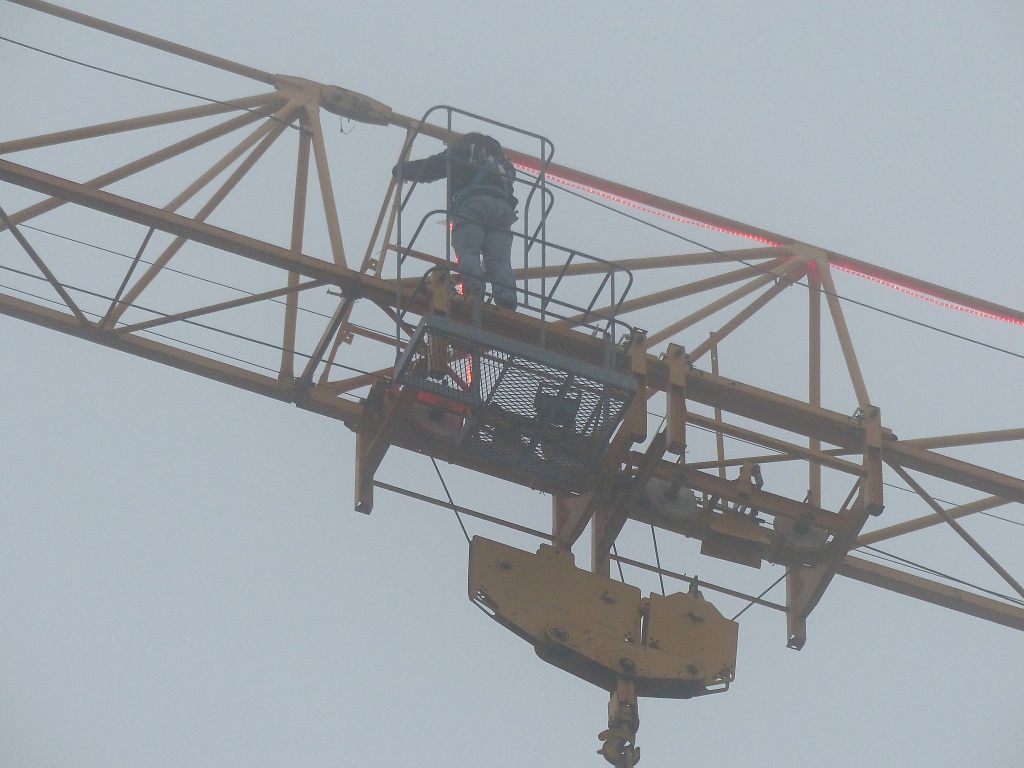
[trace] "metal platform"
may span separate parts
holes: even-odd
[[[582,491],[637,391],[636,380],[631,376],[513,340],[435,314],[424,316],[407,350],[397,364],[395,379],[400,385],[436,395],[462,405],[463,424],[456,438],[457,449],[495,466],[529,486],[545,490],[576,492]]]

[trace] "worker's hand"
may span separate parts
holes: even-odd
[[[399,163],[394,166],[392,170],[392,174],[393,178],[397,180],[402,176],[403,168],[402,169],[403,163]]]

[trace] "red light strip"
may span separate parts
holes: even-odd
[[[599,189],[546,173],[545,178],[561,185],[604,198],[646,213],[662,217],[677,222],[700,227],[761,242],[773,247],[777,247],[781,244],[772,240],[745,232],[723,228],[680,216],[639,204],[627,198],[609,193]],[[514,163],[517,168],[532,173],[538,173],[537,169],[518,163]]]
[[[874,276],[870,274],[832,263],[830,268],[860,277],[943,307],[958,310],[965,313],[1018,325],[1024,325],[1024,321],[1015,318],[984,311],[951,302],[945,301],[911,289],[897,283]]]
[[[649,214],[659,216],[677,222],[737,236],[764,243],[773,247],[779,247],[779,242],[747,232],[716,226],[674,214],[638,203],[625,197],[613,194],[591,186],[578,183],[546,172],[545,178],[558,184],[600,197]],[[937,305],[980,317],[997,320],[1017,325],[1024,325],[1024,320],[978,309],[954,302],[946,301],[910,288],[893,281],[884,279],[868,273],[832,263],[830,266],[834,269],[863,278]],[[539,169],[520,163],[513,163],[518,169],[536,174]]]

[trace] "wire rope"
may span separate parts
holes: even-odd
[[[1024,606],[1024,601],[980,586],[902,557],[871,546],[863,546],[856,550],[883,560],[894,563],[963,585],[998,598]],[[276,369],[222,352],[160,333],[146,331],[149,335],[163,339],[211,354],[270,372],[277,373]],[[431,456],[431,461],[466,540],[470,543],[470,537],[445,480],[435,459]],[[61,302],[0,283],[0,288],[28,296],[34,299],[57,305],[63,306]],[[625,584],[624,574],[621,562],[618,558],[617,547],[613,542],[612,552],[615,556],[620,579]],[[654,543],[658,569],[662,587],[662,594],[665,594],[663,576],[660,572],[661,568],[656,539]],[[36,279],[42,278],[0,264],[0,268]],[[756,598],[761,599],[784,578],[785,574]],[[99,320],[100,315],[83,309],[83,313]],[[733,620],[737,618],[756,602],[752,601],[749,605],[738,613]],[[71,290],[81,290],[70,286],[63,286]],[[892,486],[901,490],[911,490]],[[652,525],[652,537],[654,532]]]
[[[0,40],[70,63],[117,77],[204,101],[232,107],[239,110],[256,113],[283,123],[296,130],[300,128],[277,117],[257,110],[235,106],[220,100],[157,83],[113,70],[97,66],[0,35]],[[771,273],[760,265],[721,251],[701,242],[614,207],[576,190],[559,185],[559,190],[595,205],[713,253],[717,254],[766,274]],[[899,314],[865,302],[820,288],[824,294],[863,308],[972,344],[1019,359],[1024,360],[1023,354]],[[809,284],[795,279],[794,284],[810,289]]]
[[[77,244],[132,261],[135,257],[100,245],[65,235],[60,233],[22,223],[19,227]],[[254,292],[193,273],[187,271],[174,268],[168,265],[163,267],[162,271],[189,278],[207,284],[236,292],[243,295],[256,296]],[[306,307],[296,306],[298,312],[328,320],[332,320],[332,315]],[[349,322],[350,327],[367,332],[374,330],[362,325]],[[270,298],[265,301],[286,307],[286,302],[276,298]],[[153,265],[153,261],[140,258],[138,263]]]
[[[89,69],[137,83],[207,102],[229,107],[233,109],[259,115],[280,122],[293,129],[301,132],[303,129],[276,116],[257,109],[243,107],[220,100],[158,83],[95,65],[22,42],[0,35],[0,40],[20,47]]]
[[[127,260],[134,260],[133,256],[86,241],[49,230],[25,224],[20,224],[19,228],[33,231],[123,258]],[[222,282],[193,273],[168,266],[162,267],[162,271],[172,273],[214,286],[223,288],[251,296],[256,293]],[[332,315],[307,308],[298,307],[299,312],[308,313],[326,319],[331,319]],[[138,263],[153,265],[153,261],[140,258]],[[284,306],[285,302],[279,299],[269,299],[269,301]]]
[[[91,64],[0,35],[0,40],[77,65],[117,77],[209,102],[233,107],[237,109],[256,113],[283,122],[280,118],[255,110],[234,106],[226,102],[157,83]],[[819,288],[823,294],[916,326],[1019,359],[1024,360],[1024,354],[902,315],[866,302]],[[772,274],[758,264],[747,261],[735,255],[726,253],[699,241],[658,225],[580,192],[560,185],[559,190],[595,205],[713,253],[717,254],[765,274]],[[798,279],[792,282],[810,290],[810,285]],[[291,128],[302,130],[290,123],[285,123]]]
[[[26,229],[80,245],[129,260],[134,259],[130,255],[93,243],[56,232],[22,223],[21,228]],[[165,266],[165,271],[252,297],[255,293],[232,285],[214,280],[187,271]],[[983,511],[978,514],[1018,526],[1024,527],[1024,523],[1007,518],[988,512]],[[325,319],[331,319],[331,315],[306,307],[297,307],[298,311]],[[373,375],[371,372],[334,362],[334,366],[360,374]],[[730,440],[763,449],[764,447],[752,441],[727,435]],[[883,485],[902,492],[914,494],[914,490],[884,481]],[[718,434],[712,429],[699,425],[690,425],[699,430],[711,434]],[[660,418],[663,426],[666,417],[654,411],[647,411],[648,415]],[[32,275],[7,267],[2,267],[34,279],[39,279],[37,275]],[[956,503],[936,497],[936,500],[951,507],[959,506]],[[268,299],[269,302],[284,306],[285,302],[279,299]],[[354,323],[353,327],[363,330],[372,330]],[[152,261],[140,259],[140,263],[151,265]],[[292,350],[296,354],[308,359],[308,355]],[[62,285],[63,287],[78,291],[83,289]],[[110,300],[110,297],[93,294],[98,297]],[[284,347],[277,347],[282,352]]]
[[[613,555],[615,556],[621,582],[625,584],[624,574],[621,561],[619,558],[617,551],[616,543],[613,541],[611,549]]]
[[[558,190],[624,217],[693,245],[708,252],[717,254],[766,275],[772,275],[771,270],[765,269],[762,265],[718,249],[670,229],[658,225],[573,189],[559,186]],[[1024,353],[1020,353],[968,336],[899,314],[890,310],[819,287],[822,294],[877,313],[938,333],[1022,360],[1024,360]],[[811,291],[811,286],[800,279],[790,281]],[[828,255],[832,255],[832,251],[824,251]]]
[[[973,583],[945,573],[941,571],[869,545],[866,545],[853,550],[872,555],[878,559],[884,559],[892,563],[897,563],[930,575],[945,579],[951,582],[963,585],[1000,599],[1019,605],[1024,607],[1024,602],[1021,598],[994,591]]]
[[[302,131],[300,127],[267,113],[158,83],[92,64],[18,41],[1,35],[0,40],[59,60],[109,75],[199,100],[257,114],[283,123],[292,129]],[[1019,359],[1024,360],[1023,354],[958,333],[819,287],[822,293],[853,305],[944,335]],[[712,253],[717,254],[765,274],[772,274],[759,264],[750,262],[627,212],[577,191],[561,186],[561,191]],[[930,574],[1024,605],[1024,601],[986,589],[873,547],[863,547],[877,557],[883,556]],[[248,365],[277,373],[273,368],[156,332],[146,331],[149,335],[168,340]],[[184,319],[187,324],[281,351],[284,347],[251,337]],[[435,460],[431,459],[465,537],[469,541],[468,533]],[[241,289],[177,270],[168,268],[170,271],[243,293],[249,293]],[[25,227],[87,246],[107,250],[89,243],[33,227]],[[53,304],[62,303],[9,286],[3,288]],[[61,287],[108,300],[111,298],[94,292],[61,283]],[[1024,524],[986,512],[980,512],[986,516],[1020,526]],[[332,362],[337,367],[366,375],[377,374]],[[42,278],[0,264],[3,269],[36,279]],[[652,534],[659,571],[661,562],[653,525]],[[909,493],[914,491],[889,483],[883,483],[889,487]],[[810,285],[799,279],[792,282],[810,290]],[[760,595],[759,599],[780,582],[784,575]],[[324,317],[329,316],[306,308],[299,309]],[[759,447],[756,443],[738,438],[733,439]],[[293,353],[306,358],[310,356],[293,349]],[[659,574],[663,595],[665,590],[663,577]],[[618,563],[620,578],[624,579],[621,563]],[[753,601],[737,615],[734,620],[753,604]],[[716,432],[708,428],[697,427],[712,434]],[[136,305],[140,310],[159,313]],[[113,251],[108,251],[126,258],[132,258]],[[99,317],[95,313],[87,312],[94,317]],[[280,300],[270,300],[281,305]],[[613,543],[613,553],[618,556]]]
[[[175,321],[282,352],[287,351],[309,361],[312,356],[297,349],[286,349],[282,344],[276,344],[235,332],[187,319]],[[279,370],[268,366],[165,334],[143,328],[141,333],[212,354],[250,366],[278,374]],[[335,361],[330,364],[331,367],[362,375],[371,376],[383,381],[391,381],[390,377],[360,368],[343,364]],[[0,288],[27,296],[33,299],[64,307],[62,302],[11,286],[0,284]],[[100,293],[61,282],[59,285],[67,290],[112,302],[112,297]],[[23,271],[0,263],[0,270],[11,272],[21,276],[49,284],[44,277]],[[133,308],[159,315],[167,316],[166,314],[137,304],[131,304]],[[97,320],[102,317],[97,313],[82,310],[85,314]]]
[[[652,536],[653,544],[661,590],[663,596],[666,594],[665,589],[664,576],[663,576],[659,550],[655,531],[655,527],[652,523],[650,526]]]
[[[236,109],[253,112],[284,123],[293,129],[300,130],[297,126],[260,111],[236,106],[220,100],[157,83],[120,72],[91,64],[0,35],[0,40],[73,64],[131,81],[216,104],[231,106]],[[1019,359],[1024,360],[1023,354],[896,313],[866,302],[819,288],[823,294],[916,326]],[[560,185],[559,190],[595,205],[713,253],[717,254],[766,274],[771,273],[760,265],[714,248],[706,244],[614,207],[576,190]],[[791,281],[810,290],[810,285],[799,280]]]
[[[735,615],[732,617],[731,621],[735,621],[751,607],[755,605],[760,600],[765,597],[765,595],[786,578],[787,573],[785,572],[755,598],[751,601]]]
[[[449,504],[454,513],[465,538],[467,543],[470,544],[471,540],[461,515],[454,501],[447,484],[434,457],[430,457],[433,466],[448,499]]]

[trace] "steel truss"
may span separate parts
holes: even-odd
[[[357,433],[357,500],[371,498],[374,485],[435,501],[374,479],[375,470],[390,447],[415,451],[508,481],[517,479],[425,433],[401,413],[408,404],[392,387],[393,362],[410,342],[417,319],[437,309],[440,300],[419,278],[444,263],[442,254],[400,248],[395,231],[399,193],[389,182],[367,248],[358,261],[345,248],[321,118],[323,110],[368,125],[404,130],[406,155],[414,133],[450,141],[448,129],[409,118],[368,97],[338,87],[264,72],[34,0],[8,0],[249,78],[272,89],[226,101],[0,143],[0,181],[43,197],[19,210],[2,210],[2,229],[24,253],[56,298],[0,293],[1,313],[263,395],[342,421]],[[689,298],[689,311],[620,352],[619,369],[634,377],[640,392],[584,492],[553,492],[552,530],[542,532],[481,512],[465,511],[570,547],[592,526],[592,570],[608,574],[615,542],[628,519],[701,541],[703,554],[747,565],[778,563],[787,567],[785,604],[755,601],[786,613],[790,647],[804,645],[807,618],[837,575],[850,578],[1024,631],[1024,609],[1014,601],[994,599],[850,554],[859,546],[892,540],[931,526],[949,526],[1022,598],[1021,584],[958,523],[965,516],[1024,501],[1024,480],[939,453],[942,448],[1024,440],[1024,428],[902,440],[888,429],[868,387],[833,278],[834,270],[857,271],[986,314],[1024,321],[1015,310],[552,163],[547,175],[758,242],[757,247],[621,259],[613,263],[636,274],[658,269],[668,287],[628,298],[617,308],[622,317]],[[720,375],[717,360],[722,342],[799,284],[807,286],[807,397],[797,399]],[[139,225],[139,255],[109,284],[82,290],[64,279],[30,229],[65,205]],[[211,216],[279,140],[292,137],[298,129],[290,241],[286,247],[209,223]],[[11,160],[37,150],[172,126],[188,130],[185,138],[83,182]],[[166,309],[157,297],[181,251],[199,247],[242,272],[260,264],[263,286],[244,295]],[[279,356],[272,370],[152,333],[198,326],[256,307],[272,307],[274,321],[263,337]],[[526,312],[514,314],[486,305],[480,319],[482,330],[529,345],[543,336],[547,349],[591,365],[603,365],[607,351],[602,340],[580,330],[582,315],[546,323]],[[166,203],[144,202],[110,188],[219,141],[235,142]],[[932,511],[918,519],[863,532],[870,518],[883,512],[885,476],[901,478]],[[822,337],[835,334],[854,399],[848,414],[823,407]],[[807,480],[805,496],[773,493],[759,482],[760,468],[781,462],[801,464]],[[648,502],[653,480],[673,493],[693,491],[698,504],[692,514],[672,519]],[[974,500],[947,510],[925,486],[934,480],[954,484]],[[851,488],[845,504],[826,506],[822,490],[825,475],[846,478]],[[695,427],[716,434],[716,450],[707,456],[687,452],[687,432]],[[710,317],[724,318],[715,331],[686,350],[673,342]],[[327,246],[307,252],[306,225],[315,208],[323,217]],[[600,267],[585,263],[548,267],[568,282],[584,279]],[[762,455],[727,456],[724,438],[741,439],[766,451]],[[399,253],[423,267],[397,281],[389,271]],[[454,320],[469,324],[472,308],[456,296],[445,309]],[[300,313],[329,293],[332,311],[302,315],[306,334],[298,333]],[[540,171],[540,159],[510,150],[517,165]],[[648,408],[665,414],[664,427],[649,431]],[[542,277],[544,270],[531,265],[517,270],[518,279]],[[144,264],[141,255],[161,236],[160,252]],[[726,586],[702,584],[706,588],[748,597]],[[395,333],[398,307],[409,315]]]

